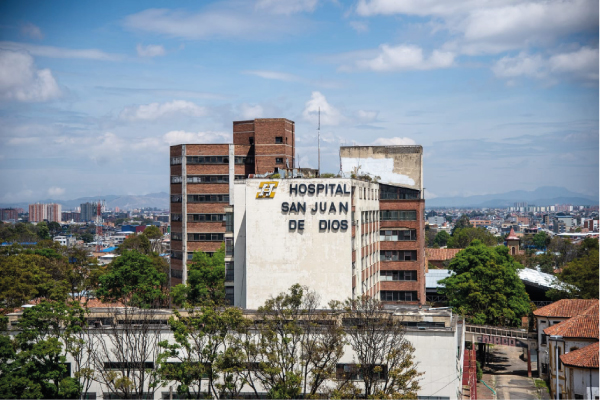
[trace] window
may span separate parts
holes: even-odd
[[[542,369],[541,367],[541,373],[544,374],[548,374],[548,364],[546,364],[542,363],[541,365]]]
[[[574,398],[575,400],[584,399],[584,396],[580,394],[574,394]]]
[[[416,210],[405,211],[389,210],[381,210],[380,213],[380,220],[383,221],[397,220],[408,221],[417,221],[417,215]]]
[[[171,184],[178,184],[182,183],[182,177],[180,176],[171,176]]]
[[[275,143],[278,144],[283,144],[283,137],[275,137]]]
[[[542,334],[541,337],[541,343],[542,345],[546,345],[547,343],[547,336],[546,334]]]
[[[182,163],[182,157],[171,157],[170,164],[173,165],[181,165]]]
[[[417,239],[416,234],[416,229],[401,228],[397,230],[380,230],[380,241],[413,241]]]
[[[234,279],[234,267],[233,262],[225,262],[225,281],[228,282],[232,282]]]
[[[381,200],[397,200],[420,199],[420,191],[418,190],[412,189],[380,184],[380,188],[379,192]]]
[[[171,203],[181,203],[182,201],[182,195],[180,194],[176,194],[178,195],[171,195]]]
[[[225,221],[225,214],[187,214],[187,221],[190,222],[221,222]]]
[[[276,164],[283,164],[283,158],[276,158],[275,160]]]
[[[380,281],[417,281],[417,270],[411,270],[409,271],[380,271]]]
[[[254,145],[254,139],[253,137],[249,137],[249,143],[250,145]]]
[[[225,238],[225,255],[228,256],[232,256],[234,255],[234,251],[233,238]]]
[[[187,156],[187,164],[195,165],[200,164],[229,164],[229,156]]]
[[[103,395],[103,399],[108,400],[118,400],[122,399],[122,396],[116,393],[112,393],[104,392]],[[143,392],[142,396],[141,397],[142,400],[153,400],[154,398],[154,394],[150,392]],[[140,398],[138,397],[136,396],[136,398]]]
[[[225,214],[226,230],[226,232],[233,232],[233,213],[231,212],[229,212]]]
[[[172,215],[171,213],[171,221],[182,221],[182,214],[173,213]]]
[[[182,279],[183,275],[183,270],[171,269],[171,273],[170,274],[172,278]]]
[[[171,232],[171,240],[178,241],[182,241],[182,233],[180,232]]]
[[[187,236],[188,241],[223,241],[224,237],[224,233],[188,233]]]
[[[173,259],[177,259],[182,260],[183,258],[183,252],[179,251],[171,250],[171,258]]]
[[[193,175],[186,178],[187,183],[229,183],[229,175]]]
[[[416,291],[380,291],[380,301],[414,301],[418,300]]]
[[[154,362],[104,362],[104,370],[116,370],[135,369],[139,370],[140,369],[154,369]]]
[[[394,250],[380,250],[380,261],[417,261],[417,250],[402,250],[398,251]]]
[[[229,305],[233,305],[234,303],[234,288],[232,287],[225,287],[225,300]]]
[[[372,375],[374,380],[381,380],[386,378],[387,372],[387,366],[383,365],[371,365],[362,367],[358,364],[336,364],[336,379],[341,380],[364,380],[364,374]]]
[[[560,361],[561,352],[562,354],[562,350],[559,346],[558,351],[558,359],[556,360],[558,363],[558,370],[561,371],[562,371],[562,364],[563,364],[561,360]]]
[[[86,393],[82,393],[81,395],[83,400],[96,400],[97,398],[96,392],[88,392]]]
[[[204,203],[225,202],[229,203],[229,195],[215,194],[207,194],[203,195],[188,195],[188,203]]]
[[[248,157],[244,156],[236,156],[235,159],[235,164],[241,165],[246,164],[253,164],[254,162],[254,158],[249,156]]]

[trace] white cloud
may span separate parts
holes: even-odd
[[[390,146],[411,145],[415,145],[416,143],[413,139],[406,137],[394,137],[390,138],[380,138],[376,139],[373,143],[373,145],[382,146]]]
[[[294,13],[303,12],[311,12],[315,10],[318,0],[258,0],[256,7],[257,9],[264,10],[276,14],[282,14],[289,15]]]
[[[558,53],[546,58],[539,54],[529,54],[522,52],[518,55],[514,57],[506,56],[497,61],[491,69],[497,77],[511,79],[511,78],[526,77],[541,79],[555,80],[559,77],[576,80],[594,82],[598,80],[599,56],[599,50],[587,47],[583,47],[575,51],[564,53]]]
[[[118,117],[125,120],[133,121],[146,120],[146,121],[155,120],[160,118],[171,117],[178,115],[185,115],[195,117],[199,117],[207,115],[207,109],[192,102],[181,100],[173,100],[175,101],[164,103],[154,103],[125,108]]]
[[[264,111],[262,106],[258,105],[253,105],[245,104],[245,103],[240,106],[241,118],[249,120],[249,119],[262,118],[264,115]]]
[[[22,25],[20,30],[22,35],[23,35],[27,36],[33,39],[37,39],[39,40],[43,39],[43,35],[40,28],[37,26],[29,22]]]
[[[248,70],[242,72],[245,74],[254,75],[266,79],[285,81],[289,81],[289,82],[302,80],[301,78],[295,75],[291,74],[273,71],[261,70]]]
[[[450,52],[435,50],[427,57],[423,54],[423,50],[419,47],[411,45],[390,46],[386,44],[380,46],[377,56],[373,58],[366,58],[355,60],[353,65],[345,65],[339,69],[349,71],[357,69],[360,70],[368,70],[380,72],[402,71],[415,70],[427,70],[445,68],[451,67],[454,63],[454,54]]]
[[[231,140],[231,134],[222,132],[214,132],[210,131],[206,132],[197,132],[175,131],[170,131],[163,136],[163,141],[170,146],[172,145],[194,143],[206,143],[225,142]]]
[[[356,114],[357,119],[361,122],[363,123],[372,122],[376,120],[379,113],[378,111],[359,110]]]
[[[46,101],[60,96],[61,92],[55,79],[49,69],[36,69],[32,56],[26,53],[0,49],[0,99],[13,100],[24,102],[37,102]]]
[[[350,21],[349,23],[352,28],[357,32],[360,33],[364,33],[369,31],[369,26],[366,22],[362,21]]]
[[[138,56],[143,57],[151,57],[164,56],[166,53],[164,47],[161,45],[150,45],[144,46],[140,44],[139,43],[136,47],[137,52]]]
[[[311,93],[311,99],[306,102],[303,114],[304,119],[316,125],[318,122],[319,109],[320,111],[320,119],[321,125],[338,125],[345,119],[339,110],[328,103],[324,95],[317,91]]]
[[[56,187],[50,187],[48,190],[48,195],[51,196],[61,196],[65,193],[65,189],[64,188]]]
[[[0,44],[0,48],[18,51],[25,51],[35,56],[41,57],[75,59],[88,59],[108,61],[116,61],[124,58],[120,55],[107,53],[97,49],[72,49],[49,46],[31,45],[33,44],[2,41]]]
[[[310,23],[297,16],[292,17],[283,15],[277,18],[261,10],[253,9],[249,2],[229,1],[207,6],[203,12],[188,12],[180,10],[158,9],[148,9],[126,17],[124,23],[128,28],[146,32],[150,32],[180,38],[198,40],[219,37],[219,38],[262,39],[272,40],[282,34],[292,34],[301,32],[298,28],[301,24],[305,26]]]

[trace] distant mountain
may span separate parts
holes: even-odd
[[[464,207],[499,208],[513,206],[515,202],[526,202],[531,205],[544,206],[559,204],[586,205],[599,205],[598,197],[594,197],[579,193],[572,192],[565,188],[561,187],[545,186],[532,191],[525,191],[521,190],[495,194],[481,195],[477,195],[465,197],[440,197],[432,199],[426,199],[426,207]]]
[[[118,206],[121,210],[127,210],[136,209],[144,207],[155,207],[159,209],[169,209],[169,194],[164,192],[154,193],[144,195],[101,195],[89,197],[84,197],[71,200],[60,200],[48,199],[37,201],[41,203],[57,203],[62,205],[62,211],[72,210],[84,203],[89,202],[94,202],[100,200],[105,200],[107,207],[113,209]],[[28,205],[34,203],[20,202],[22,203],[5,204],[1,204],[0,207],[20,207],[27,211]]]

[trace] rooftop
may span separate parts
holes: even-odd
[[[561,361],[566,365],[578,367],[583,368],[592,368],[599,369],[599,342],[597,342],[580,349],[576,350],[560,356]]]
[[[559,335],[564,337],[577,338],[599,338],[599,309],[598,300],[595,300],[595,305],[589,308],[583,314],[578,315],[560,323],[544,329],[544,333],[548,335]]]
[[[457,253],[464,249],[440,249],[426,248],[425,251],[427,260],[440,260],[442,261],[451,259],[455,257]]]
[[[534,315],[537,316],[553,317],[570,318],[582,314],[591,307],[598,304],[598,299],[563,299],[534,311]]]

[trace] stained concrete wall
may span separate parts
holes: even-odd
[[[379,182],[399,185],[419,190],[423,190],[423,176],[422,161],[423,151],[422,146],[341,146],[340,151],[342,170],[347,176],[358,170],[359,175],[366,173],[372,176],[378,176],[382,179]]]

